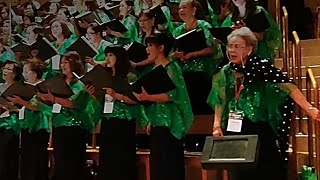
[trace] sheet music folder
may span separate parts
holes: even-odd
[[[259,145],[258,135],[235,135],[231,136],[227,136],[217,137],[207,136],[204,147],[202,152],[201,161],[202,168],[207,170],[220,169],[250,169],[255,168],[258,159]]]
[[[36,87],[32,85],[19,82],[15,82],[6,89],[1,95],[2,96],[5,98],[10,97],[15,95],[20,97],[21,98],[26,101],[30,101],[36,94],[37,93],[37,89]]]
[[[176,88],[175,84],[172,81],[164,67],[161,65],[159,65],[151,71],[143,76],[133,83],[132,84],[133,88],[134,86],[134,91],[138,93],[141,93],[141,87],[145,87],[143,88],[150,94],[157,94],[166,93]]]
[[[136,63],[148,59],[148,55],[146,51],[146,47],[142,44],[135,41],[133,42],[132,42],[126,50],[129,56],[129,58],[131,61]]]
[[[233,31],[232,28],[228,27],[222,27],[220,28],[210,28],[209,30],[213,37],[221,41],[222,43],[226,45],[228,43],[227,40],[227,36],[230,35],[231,32]]]
[[[85,56],[86,57],[94,57],[98,52],[90,43],[83,35],[82,37],[77,39],[72,45],[67,48],[68,51],[76,51],[84,61]]]
[[[194,29],[194,30],[189,31],[175,38],[175,43],[174,47],[180,51],[187,53],[188,53],[201,50],[207,47],[206,42],[205,36],[203,30]]]
[[[48,93],[48,90],[50,90],[53,95],[57,97],[64,98],[68,98],[72,96],[74,94],[70,87],[63,78],[63,77],[59,75],[54,77],[53,77],[46,80],[38,84],[37,86],[40,93],[44,93],[44,94]]]
[[[95,88],[95,92],[94,95],[98,98],[103,97],[105,93],[105,89],[104,91],[103,88],[112,87],[112,82],[113,80],[112,73],[111,69],[109,70],[103,67],[102,65],[98,64],[90,71],[85,74],[81,77],[78,76],[79,79],[86,85],[91,85]]]

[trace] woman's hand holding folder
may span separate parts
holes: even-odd
[[[52,102],[53,104],[55,97],[48,88],[48,93],[47,94],[39,93],[38,92],[37,97],[44,101],[48,102]]]
[[[15,105],[22,105],[22,107],[25,103],[24,104],[25,101],[21,98],[18,96],[14,95],[10,97],[7,97],[7,99],[13,103]]]

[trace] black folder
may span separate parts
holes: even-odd
[[[89,23],[94,23],[96,19],[97,20],[100,22],[101,22],[101,21],[99,17],[96,13],[97,12],[92,11],[89,11],[79,14],[76,16],[75,17],[76,20]]]
[[[172,81],[164,67],[161,65],[159,65],[151,71],[140,78],[132,84],[133,87],[135,92],[140,93],[141,93],[141,87],[145,87],[144,88],[148,94],[156,94],[167,93],[167,92],[176,88],[175,84]]]
[[[23,16],[24,14],[23,10],[22,10],[21,6],[11,6],[11,8],[17,16]]]
[[[68,98],[72,96],[74,94],[70,87],[65,81],[62,76],[58,75],[58,76],[53,77],[46,80],[38,84],[37,87],[39,92],[44,94],[48,93],[48,90],[50,90],[53,95],[57,97],[64,98]]]
[[[109,22],[104,23],[100,23],[96,21],[101,27],[105,29],[109,29],[116,32],[124,33],[128,31],[128,29],[117,19],[112,19],[114,20],[110,20]]]
[[[252,16],[250,16],[244,20],[244,21],[249,29],[254,32],[262,32],[269,28],[270,26],[270,24],[264,12],[262,11]]]
[[[203,30],[194,29],[194,30],[189,31],[175,38],[174,48],[180,51],[187,53],[188,53],[201,50],[207,47],[206,43],[206,39]]]
[[[118,16],[119,12],[119,6],[121,5],[113,3],[112,3],[108,3],[105,5],[98,8],[101,9],[110,19],[114,19]]]
[[[0,114],[3,114],[6,110],[7,109],[14,112],[18,112],[20,108],[18,106],[14,105],[8,100],[5,98],[0,96]]]
[[[232,28],[228,27],[222,27],[218,28],[210,28],[209,30],[213,36],[215,38],[219,40],[224,44],[225,44],[229,43],[227,41],[227,37],[233,30]]]
[[[14,95],[18,96],[24,100],[26,101],[30,101],[36,94],[37,93],[37,89],[36,87],[32,85],[19,82],[15,82],[6,89],[1,95],[2,96],[5,98],[10,97]]]
[[[96,65],[93,69],[85,74],[81,77],[77,77],[86,85],[91,85],[95,87],[95,91],[94,95],[98,98],[103,96],[105,94],[105,90],[103,90],[103,88],[112,87],[112,79],[113,79],[112,75],[112,71],[110,68],[110,70],[105,68],[101,65]]]
[[[178,11],[179,9],[179,3],[172,2],[168,2],[168,6],[170,10],[171,16],[171,20],[174,22],[183,22],[180,18]]]
[[[40,22],[41,27],[45,27],[48,26],[53,19],[57,17],[55,16],[57,15],[49,14],[44,17],[42,19],[41,24]]]
[[[12,34],[13,40],[17,43],[18,43],[24,40],[26,38],[22,37],[19,33],[15,34]]]
[[[63,0],[61,1],[62,5],[67,6],[73,6],[73,0]]]
[[[24,42],[20,42],[20,43],[14,45],[10,47],[10,48],[14,53],[19,52],[21,53],[23,57],[30,57],[31,51],[30,47],[25,43]]]
[[[77,39],[72,45],[67,48],[68,51],[76,51],[84,61],[85,57],[94,57],[98,52],[88,40],[83,36],[82,37]]]
[[[36,42],[31,45],[30,44],[30,49],[33,50],[38,50],[38,57],[42,60],[44,61],[51,58],[56,55],[59,54],[58,50],[51,44],[47,38],[43,37],[44,38],[39,38]]]
[[[128,50],[126,50],[129,56],[129,59],[133,62],[138,63],[136,62],[140,62],[147,59],[148,57],[148,55],[146,51],[146,47],[142,44],[135,41],[131,43],[127,49]]]
[[[162,10],[160,5],[152,7],[150,9],[153,14],[154,14],[155,20],[154,24],[156,25],[159,24],[163,24],[167,22],[166,16],[165,15],[163,11]]]

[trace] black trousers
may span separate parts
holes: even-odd
[[[190,100],[192,108],[193,114],[197,115],[212,114],[213,112],[212,108],[207,104],[207,98],[210,92],[212,83],[210,78],[207,73],[201,72],[184,72],[183,74]]]
[[[137,176],[136,169],[136,153],[135,134],[135,130],[136,126],[133,120],[129,121],[124,119],[114,118],[109,119],[103,119],[101,124],[100,135],[100,139],[99,146],[100,144],[99,155],[99,167],[98,180],[135,180]]]
[[[230,176],[230,180],[283,180],[287,179],[286,174],[287,169],[287,165],[285,161],[281,157],[277,143],[277,138],[270,126],[267,122],[262,122],[254,123],[249,120],[245,118],[243,121],[241,133],[226,132],[226,135],[235,135],[239,134],[248,135],[257,134],[259,138],[260,146],[260,150],[258,156],[258,161],[257,165],[255,169],[245,170],[231,171]]]
[[[19,159],[19,136],[12,130],[8,130],[4,128],[0,128],[0,179],[3,180],[18,180]]]
[[[36,132],[30,134],[28,129],[21,131],[21,176],[21,180],[48,180],[48,153],[47,149],[48,145],[49,137],[50,134],[45,130],[40,130]]]
[[[150,174],[151,180],[184,180],[185,178],[184,153],[183,142],[173,136],[170,132],[168,128],[164,127],[152,127],[151,131],[150,140]]]
[[[53,129],[53,145],[54,151],[53,149],[55,164],[55,169],[54,180],[85,180],[89,177],[86,171],[86,155],[85,130],[75,126],[69,127],[58,127]]]

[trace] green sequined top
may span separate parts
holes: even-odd
[[[24,119],[19,120],[19,122],[21,129],[28,129],[30,133],[33,133],[43,129],[47,131],[48,133],[50,130],[50,122],[52,115],[51,111],[49,110],[50,111],[45,110],[33,111],[26,108],[25,111]],[[31,104],[38,106],[41,102],[36,99],[37,98],[32,98],[30,101]]]
[[[104,52],[106,47],[110,46],[113,44],[111,43],[110,42],[103,39],[102,39],[99,44],[97,51],[98,51],[98,54],[93,57],[93,60],[98,61],[104,61],[106,60],[106,56]]]
[[[244,86],[244,90],[241,91],[239,99],[236,104],[235,97],[234,83],[235,79],[234,76],[234,72],[231,68],[231,64],[226,64],[217,74],[213,76],[212,81],[212,88],[207,100],[208,104],[213,108],[217,106],[221,106],[223,110],[221,124],[222,128],[226,130],[228,118],[228,114],[230,110],[234,110],[237,104],[237,109],[242,110],[247,118],[253,122],[259,122],[261,121],[269,123],[276,134],[277,132],[277,128],[279,124],[283,118],[280,110],[286,98],[290,92],[281,87],[281,83],[273,83],[273,81],[258,81]],[[268,76],[269,72],[265,72],[263,76]],[[256,75],[261,77],[261,75]]]
[[[215,13],[212,7],[208,1],[208,0],[207,1],[209,14],[211,19],[211,23],[214,28],[223,27],[231,27],[232,23],[232,20],[230,15],[228,16],[222,21],[219,20],[219,15]]]
[[[212,48],[215,55],[199,57],[194,59],[187,62],[182,62],[179,60],[178,62],[183,72],[206,72],[211,77],[216,70],[217,67],[223,57],[223,54],[220,45],[213,45],[212,41],[213,37],[209,30],[212,26],[207,22],[203,20],[198,20],[197,23],[196,29],[202,29],[204,32],[206,39],[207,46]],[[176,37],[187,32],[185,27],[185,23],[182,24],[173,31],[173,36]]]
[[[164,67],[166,70],[169,76],[172,80],[176,87],[174,90],[167,92],[167,93],[171,101],[164,103],[153,103],[149,106],[145,107],[147,116],[150,121],[150,125],[154,127],[156,126],[169,127],[170,131],[176,138],[181,139],[187,132],[191,126],[193,121],[193,115],[188,94],[187,92],[185,83],[183,78],[181,69],[176,62],[172,61]]]
[[[94,127],[94,124],[91,117],[93,112],[91,112],[87,111],[87,103],[91,103],[92,99],[85,89],[84,90],[84,85],[81,81],[77,80],[74,81],[70,83],[70,87],[74,94],[68,99],[73,103],[74,107],[75,108],[69,109],[71,108],[62,107],[60,113],[53,113],[52,118],[52,123],[54,127],[69,126],[80,126],[90,131],[92,131]]]
[[[170,32],[171,34],[174,30],[174,26],[171,20],[171,15],[170,10],[168,6],[161,6],[161,8],[166,18],[167,22],[164,24],[165,30]]]
[[[122,46],[130,43],[137,40],[138,38],[138,33],[139,25],[136,17],[130,14],[130,15],[127,16],[122,23],[128,30],[127,32],[123,33],[123,36],[125,37],[117,37],[114,42],[115,42],[117,43],[114,43]]]

